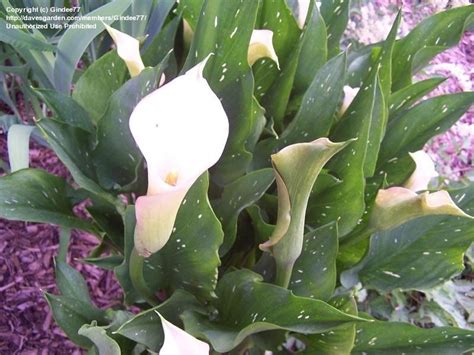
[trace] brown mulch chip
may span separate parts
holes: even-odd
[[[44,297],[44,292],[58,294],[54,276],[54,259],[58,252],[58,228],[50,225],[8,221],[0,218],[0,354],[81,354],[85,352],[70,342],[55,322]],[[102,309],[121,304],[122,292],[112,272],[81,263],[80,259],[86,257],[97,243],[96,237],[82,232],[73,231],[68,254],[68,262],[82,274],[86,280],[94,303]],[[30,166],[44,169],[51,173],[70,179],[68,172],[55,155],[48,149],[31,143]],[[0,135],[0,159],[6,160],[6,135]]]

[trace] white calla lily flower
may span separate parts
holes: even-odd
[[[303,29],[305,23],[309,8],[311,0],[298,0],[298,11],[297,22],[300,29]],[[321,6],[321,2],[317,1],[316,0],[316,5],[318,9],[319,10]]]
[[[178,210],[185,195],[197,178],[218,161],[224,149],[228,137],[229,125],[226,114],[219,99],[210,88],[202,73],[207,59],[185,73],[148,95],[140,101],[132,113],[129,124],[131,132],[147,163],[148,171],[148,195],[139,197],[136,202],[136,212],[135,247],[140,255],[148,256],[162,248],[170,237]]]
[[[268,57],[276,63],[279,69],[279,64],[278,57],[274,49],[273,44],[273,32],[270,30],[254,30],[251,37],[248,52],[248,62],[251,67],[257,60],[261,58]]]
[[[415,169],[404,185],[404,187],[411,190],[415,192],[428,189],[428,185],[432,178],[435,178],[439,176],[435,168],[435,164],[431,158],[427,153],[422,150],[413,153],[409,153],[411,157],[414,161],[416,165]]]
[[[124,60],[128,68],[131,77],[137,76],[145,67],[141,58],[139,48],[139,41],[127,34],[117,30],[108,25],[103,23],[106,29],[112,38],[117,48],[117,52],[120,58]]]
[[[186,355],[190,354],[201,355],[209,355],[210,348],[208,344],[195,338],[194,337],[165,319],[157,311],[156,313],[160,316],[164,335],[164,341],[159,353],[161,355]]]
[[[359,91],[360,87],[354,88],[346,85],[343,87],[344,95],[342,105],[339,112],[339,116],[342,116],[346,111],[351,104],[354,99]]]

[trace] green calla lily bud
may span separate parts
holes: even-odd
[[[472,218],[458,207],[451,198],[448,192],[444,191],[438,191],[433,193],[425,192],[419,195],[411,190],[401,187],[392,187],[385,190],[379,190],[369,222],[369,228],[372,230],[387,230],[395,227],[415,218],[430,215],[449,215]]]
[[[311,190],[322,168],[330,158],[346,146],[350,142],[334,143],[326,138],[320,138],[312,142],[290,145],[271,157],[277,183],[278,195],[278,214],[276,228],[268,241],[259,246],[262,250],[271,252],[275,258],[277,266],[277,284],[287,287],[294,263],[301,253],[303,242],[305,215],[308,201]]]
[[[132,113],[129,124],[131,132],[147,163],[148,171],[148,195],[139,197],[136,202],[136,212],[135,247],[140,255],[148,256],[162,248],[170,237],[178,210],[187,192],[200,175],[217,162],[223,151],[228,137],[229,125],[226,114],[219,99],[210,88],[202,73],[207,59],[184,74],[156,90],[141,100]],[[187,104],[182,104],[184,98]]]

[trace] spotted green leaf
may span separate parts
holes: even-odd
[[[95,228],[87,221],[80,219],[73,214],[71,203],[67,196],[69,187],[64,179],[50,174],[42,170],[36,169],[24,169],[14,173],[0,177],[0,217],[12,220],[22,220],[43,223],[50,223],[71,228],[76,228],[95,233]]]
[[[336,284],[337,273],[336,266],[336,259],[338,248],[338,243],[337,226],[335,222],[306,233],[304,237],[302,253],[296,261],[289,286],[295,295],[320,299],[326,301],[332,297]]]
[[[115,332],[140,344],[144,345],[151,351],[159,352],[163,344],[164,336],[160,315],[177,326],[182,323],[179,317],[186,309],[201,309],[200,305],[192,295],[182,290],[177,290],[170,298],[158,306],[149,309],[138,314],[120,326]]]
[[[361,323],[357,324],[357,333],[355,345],[352,354],[360,355],[365,354],[370,355],[381,354],[392,355],[404,353],[407,354],[437,354],[456,355],[468,352],[474,349],[474,331],[450,327],[443,327],[428,329],[423,329],[406,323],[374,321],[374,322]]]
[[[106,323],[105,312],[98,309],[90,304],[77,299],[65,296],[57,296],[49,293],[45,293],[45,297],[52,311],[54,319],[61,328],[72,341],[83,348],[90,348],[93,344],[88,338],[78,334],[79,329],[84,325],[96,321],[100,324]]]
[[[293,295],[290,291],[280,287],[262,282],[261,276],[249,270],[244,269],[226,274],[219,283],[216,293],[218,297],[213,303],[218,311],[218,318],[212,321],[206,316],[190,311],[185,311],[182,317],[186,331],[197,337],[208,339],[214,349],[220,352],[227,352],[239,345],[247,336],[265,331],[283,329],[307,334],[320,333],[354,322],[361,321],[358,317],[345,313],[322,301]]]
[[[108,335],[106,331],[103,327],[98,327],[94,322],[90,325],[85,323],[78,331],[78,335],[86,337],[91,341],[92,341],[97,350],[99,354],[108,355],[121,355],[121,350],[119,344],[112,338]]]
[[[444,216],[429,216],[411,221],[391,230],[374,234],[370,240],[370,246],[367,254],[361,262],[349,271],[343,273],[342,278],[344,286],[351,286],[360,281],[366,288],[374,288],[384,292],[399,288],[404,289],[429,289],[442,283],[463,270],[463,254],[472,242],[472,238],[474,231],[474,223],[472,219],[462,217]],[[474,185],[451,193],[454,202],[468,214],[472,214],[474,210]]]
[[[302,354],[340,355],[345,354],[350,354],[353,347],[356,333],[356,328],[355,324],[347,324],[336,329],[319,334],[309,335],[304,336],[300,335],[296,336],[305,344],[305,348]],[[328,303],[336,308],[341,310],[349,314],[357,315],[357,304],[355,300],[352,296],[342,295],[331,299]]]
[[[222,157],[213,172],[213,180],[222,185],[229,183],[245,173],[251,160],[251,154],[247,149],[247,140],[254,135],[254,130],[258,124],[259,110],[254,106],[253,97],[254,82],[251,70],[247,62],[248,47],[257,14],[258,2],[250,1],[230,0],[226,1],[205,1],[197,23],[191,46],[183,71],[187,70],[211,53],[215,54],[209,58],[204,75],[213,91],[221,100],[229,120],[229,137]],[[182,5],[194,8],[192,0],[185,0]]]
[[[272,169],[261,169],[247,174],[228,185],[224,189],[221,199],[216,203],[215,208],[218,217],[224,228],[224,242],[220,249],[220,254],[223,255],[231,248],[235,240],[237,229],[237,219],[242,210],[259,200],[273,182],[274,180],[274,174]]]
[[[447,79],[441,77],[439,78],[432,78],[424,80],[417,82],[397,91],[390,96],[389,103],[390,116],[389,119],[395,118],[401,110],[405,110],[410,107],[410,105],[418,100],[433,90],[439,85]]]
[[[419,69],[429,62],[430,59],[440,52],[456,44],[460,39],[463,33],[474,21],[474,5],[459,7],[444,11],[427,18],[419,24],[405,37],[396,44],[393,57],[393,70],[392,75],[394,92],[411,84],[411,78],[414,71]]]
[[[131,114],[137,103],[145,96],[157,88],[160,80],[164,65],[163,64],[155,68],[146,68],[136,77],[128,81],[110,97],[110,102],[103,116],[100,120],[97,129],[97,139],[98,143],[92,155],[96,166],[97,176],[100,183],[104,188],[109,189],[125,186],[135,181],[137,173],[136,170],[142,159],[142,157],[135,143],[130,131],[128,122]]]
[[[163,248],[145,261],[144,271],[146,280],[153,288],[169,290],[176,289],[183,289],[200,297],[207,298],[212,297],[217,281],[217,269],[220,264],[218,250],[223,240],[223,234],[221,225],[210,205],[207,194],[209,183],[208,174],[204,173],[196,182],[188,192],[178,212],[174,229],[168,242]]]
[[[81,105],[89,114],[93,122],[97,123],[103,115],[107,107],[108,101],[112,94],[122,86],[127,73],[127,69],[124,61],[118,56],[116,51],[114,50],[105,54],[89,66],[76,83],[72,95],[73,99]]]
[[[340,53],[340,40],[346,28],[349,18],[350,0],[326,0],[321,2],[321,13],[327,26],[328,40],[328,52],[330,58]]]

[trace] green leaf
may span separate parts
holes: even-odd
[[[122,220],[122,216],[118,213],[116,209],[113,205],[105,203],[99,204],[95,203],[93,198],[93,205],[87,208],[87,210],[91,216],[94,221],[105,234],[108,239],[116,246],[121,250],[123,250],[123,234],[124,228]]]
[[[247,62],[248,47],[256,17],[258,2],[250,1],[230,0],[226,1],[206,1],[197,24],[190,50],[183,71],[188,69],[211,53],[216,54],[210,57],[205,72],[205,76],[214,92],[221,100],[229,120],[230,133],[224,153],[213,172],[213,180],[222,185],[226,185],[245,173],[251,160],[251,153],[247,151],[247,142],[255,133],[255,128],[258,123],[257,119],[260,114],[254,105],[253,98],[253,88],[254,84],[251,70]],[[194,8],[191,0],[183,1],[183,6]]]
[[[20,220],[43,223],[48,223],[57,224],[65,227],[76,228],[95,233],[95,229],[89,222],[75,217],[72,211],[72,206],[67,196],[67,191],[68,187],[65,180],[59,177],[49,174],[44,171],[35,169],[24,169],[14,173],[0,177],[0,217],[12,220]]]
[[[328,50],[329,58],[330,58],[340,53],[340,40],[347,26],[349,16],[350,4],[350,0],[327,0],[321,2],[321,13],[327,26],[328,42]]]
[[[216,291],[218,298],[213,302],[218,312],[218,317],[215,321],[209,320],[206,316],[190,311],[185,311],[182,317],[186,331],[197,337],[203,337],[209,340],[215,350],[219,352],[227,352],[239,345],[247,336],[265,331],[282,329],[309,334],[318,333],[333,329],[345,324],[361,320],[360,318],[342,312],[322,301],[308,298],[295,296],[288,290],[271,284],[263,283],[260,275],[254,273],[249,270],[244,269],[226,274],[221,280]]]
[[[7,28],[7,24],[10,24],[2,18],[0,18],[0,42],[4,42],[9,44],[16,48],[21,48],[29,50],[48,51],[54,51],[55,47],[52,45],[28,32],[25,32],[19,29],[15,28]]]
[[[355,324],[347,324],[334,330],[318,334],[303,336],[296,336],[305,343],[305,348],[302,354],[310,354],[333,355],[350,354],[353,347],[356,333]],[[357,304],[355,300],[352,296],[343,295],[332,298],[329,302],[330,305],[349,314],[357,315]]]
[[[134,287],[130,278],[129,270],[130,266],[130,258],[134,245],[134,233],[136,220],[135,219],[135,206],[127,206],[124,216],[124,224],[125,228],[124,233],[124,245],[123,254],[124,256],[122,264],[114,268],[114,273],[124,292],[124,300],[126,304],[131,305],[141,299],[137,291]]]
[[[357,323],[357,335],[355,345],[352,354],[394,354],[436,354],[457,355],[474,350],[474,332],[467,330],[452,327],[443,327],[428,329],[419,328],[410,324],[394,322],[373,321],[375,322],[361,323]]]
[[[60,121],[68,124],[73,127],[80,128],[85,131],[91,133],[95,133],[94,127],[87,112],[75,100],[68,96],[54,90],[46,89],[35,89],[35,93],[44,101],[55,114],[55,117]]]
[[[181,19],[180,17],[177,17],[165,25],[163,29],[155,36],[150,44],[146,49],[142,57],[145,66],[150,66],[154,67],[163,61],[170,51],[173,50],[176,35]],[[157,4],[159,6],[165,2],[161,1]]]
[[[389,101],[390,119],[394,118],[400,111],[409,108],[410,105],[418,100],[433,90],[443,82],[447,79],[441,77],[439,78],[432,78],[424,80],[418,82],[405,87],[405,88],[399,90],[391,95]]]
[[[102,327],[98,327],[94,322],[90,325],[85,323],[78,331],[78,334],[85,337],[89,338],[94,344],[98,351],[100,355],[121,355],[121,350],[119,344],[112,338],[108,336],[106,330]]]
[[[332,125],[334,116],[341,99],[345,73],[346,58],[344,53],[330,60],[325,66],[324,65],[312,80],[311,84],[303,97],[301,105],[297,114],[279,140],[284,143],[278,146],[280,149],[283,145],[288,145],[299,142],[314,140],[318,138],[327,136]],[[318,112],[317,116],[313,112]]]
[[[110,255],[112,256],[98,257],[90,257],[82,259],[81,261],[90,265],[93,265],[100,268],[107,270],[113,270],[121,264],[123,263],[124,257],[119,255]]]
[[[292,59],[293,51],[295,44],[299,42],[299,37],[301,32],[292,13],[285,0],[263,0],[260,11],[258,28],[262,28],[270,30],[273,32],[273,39],[274,47],[282,67],[287,66]]]
[[[266,241],[270,235],[272,235],[275,226],[268,223],[264,218],[262,214],[263,210],[257,205],[253,205],[245,209],[250,217],[253,229],[254,229],[254,234],[256,242],[262,243]]]
[[[83,107],[89,114],[93,122],[97,124],[107,108],[108,102],[112,94],[122,86],[127,74],[127,68],[125,63],[117,54],[116,49],[105,54],[89,66],[81,76],[75,85],[72,95],[73,99]]]
[[[309,224],[313,226],[320,226],[340,219],[344,210],[344,218],[338,222],[338,229],[340,237],[349,233],[357,224],[364,212],[365,206],[364,189],[365,191],[364,167],[368,156],[377,154],[378,148],[377,144],[370,146],[369,139],[372,126],[376,126],[380,131],[381,121],[383,116],[374,111],[375,103],[381,96],[381,91],[376,75],[371,82],[366,82],[339,122],[331,136],[332,141],[342,141],[357,138],[348,148],[343,150],[336,159],[329,163],[327,168],[342,181],[318,195],[313,197],[308,206],[307,219]]]
[[[72,341],[83,348],[89,348],[93,345],[88,338],[78,334],[79,329],[85,324],[91,323],[92,321],[96,321],[100,323],[105,323],[105,312],[94,307],[77,299],[64,296],[56,296],[45,292],[45,297],[52,311],[55,320],[61,328]]]
[[[162,249],[145,260],[144,273],[147,281],[161,289],[184,289],[200,297],[208,299],[214,295],[214,291],[217,281],[217,269],[220,264],[218,250],[223,241],[223,234],[221,225],[210,205],[207,195],[209,183],[208,174],[204,173],[194,184],[188,192],[178,212],[173,233],[167,243]]]
[[[98,143],[93,153],[93,157],[100,185],[108,189],[126,186],[135,180],[137,174],[136,170],[142,159],[142,156],[137,147],[129,129],[129,118],[134,108],[143,97],[158,88],[159,83],[163,69],[163,64],[155,68],[146,68],[137,76],[128,81],[110,97],[109,104],[103,116],[98,123],[98,130],[97,137]]]
[[[7,144],[8,148],[8,157],[10,164],[10,169],[12,173],[19,170],[29,168],[29,146],[30,136],[33,131],[35,127],[21,124],[14,124],[9,127],[8,132]]]
[[[97,194],[106,195],[104,191],[97,183],[95,168],[91,160],[92,146],[93,143],[91,134],[79,128],[74,127],[61,121],[51,118],[46,117],[36,123],[51,147],[68,169],[74,180],[80,187]]]
[[[327,61],[327,38],[326,25],[318,10],[318,9],[314,2],[311,1],[309,10],[311,15],[304,30],[302,41],[302,45],[294,81],[295,91],[298,93],[304,93],[312,83],[315,76]]]
[[[18,116],[15,115],[3,114],[0,117],[0,129],[5,132],[8,132],[9,128],[14,125],[17,124],[21,124],[21,122],[18,117]]]
[[[448,95],[438,96],[424,101],[404,113],[396,119],[390,121],[380,151],[378,162],[379,168],[384,166],[390,159],[400,159],[410,152],[414,152],[421,149],[430,138],[446,131],[458,120],[463,113],[467,111],[474,101],[474,93],[460,93]]]
[[[425,217],[411,221],[391,230],[377,233],[371,237],[369,249],[364,259],[356,266],[343,274],[341,279],[344,285],[349,287],[360,281],[366,288],[373,288],[386,292],[399,288],[404,289],[429,289],[442,283],[463,270],[463,254],[472,242],[472,236],[474,232],[474,222],[467,218],[440,215]],[[474,185],[451,193],[454,202],[468,214],[474,212]]]
[[[135,316],[122,325],[116,332],[117,333],[140,344],[145,345],[150,351],[159,352],[163,344],[164,336],[160,315],[172,323],[178,325],[182,323],[179,317],[185,310],[194,309],[199,310],[201,306],[192,295],[182,290],[177,290],[170,298],[160,305],[147,310],[140,313]]]
[[[224,228],[224,241],[219,251],[220,255],[225,255],[230,249],[234,243],[237,230],[237,220],[242,210],[259,200],[273,182],[275,178],[272,169],[262,169],[246,174],[225,187],[222,196],[215,206],[216,213]]]
[[[144,44],[144,48],[147,49],[151,42],[161,35],[161,30],[167,18],[170,11],[175,4],[176,0],[160,0],[156,5],[153,10],[153,11],[149,17],[149,20],[146,32],[147,37]],[[157,65],[158,63],[154,64]]]
[[[337,224],[335,222],[330,224],[326,225],[305,234],[302,253],[296,261],[293,271],[289,287],[296,295],[301,296],[319,299],[326,301],[332,297],[336,284],[337,271],[336,268],[336,259],[338,248]]]
[[[58,91],[69,94],[73,77],[76,67],[86,48],[96,36],[105,29],[99,20],[89,20],[88,17],[105,16],[103,17],[120,15],[131,5],[131,0],[115,0],[87,14],[87,18],[85,17],[80,19],[73,24],[77,27],[72,26],[68,28],[60,38],[57,48],[56,59],[54,66],[54,79],[55,87]],[[109,25],[113,22],[107,19],[103,21]],[[83,29],[80,27],[90,25],[90,28]]]
[[[300,142],[311,141],[328,135],[334,120],[334,115],[340,104],[344,81],[346,60],[345,54],[341,54],[328,62],[319,70],[302,99],[300,107],[296,115],[282,134],[279,139],[272,138],[268,138],[258,143],[256,148],[254,165],[258,167],[270,166],[270,155],[274,153],[285,146]],[[319,112],[316,117],[313,112]]]
[[[55,271],[56,283],[62,295],[67,297],[76,299],[87,303],[92,304],[86,282],[80,273],[64,261],[56,260]]]
[[[474,6],[465,6],[451,9],[437,14],[427,18],[419,24],[405,37],[396,43],[393,56],[393,70],[392,75],[394,92],[411,84],[411,78],[415,68],[418,69],[430,59],[440,52],[458,43],[465,29],[468,28],[474,19]]]

